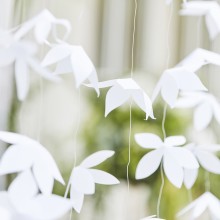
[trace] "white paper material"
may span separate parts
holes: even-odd
[[[213,40],[216,38],[220,31],[220,7],[218,3],[214,1],[190,1],[182,4],[182,10],[180,10],[180,15],[187,16],[205,16],[205,20],[209,35],[210,39]]]
[[[195,73],[189,70],[182,66],[180,67],[175,67],[171,69],[166,70],[162,75],[153,92],[152,99],[152,101],[155,101],[156,97],[161,93],[161,95],[165,102],[172,108],[174,107],[178,96],[180,91],[205,91],[207,90]]]
[[[22,210],[17,210],[17,207],[12,204],[11,199],[9,193],[5,191],[1,191],[0,194],[0,206],[1,220],[50,220],[59,219],[69,212],[71,209],[71,204],[69,199],[65,199],[59,196],[55,195],[50,195],[48,196],[40,194],[37,196],[30,199],[25,203],[21,203],[23,207]]]
[[[210,64],[220,66],[220,55],[217,53],[207,50],[200,48],[198,48],[193,51],[180,62],[177,66],[181,67],[181,66],[185,68],[190,71],[195,72],[197,71],[205,65]]]
[[[28,21],[22,24],[20,29],[15,33],[14,38],[16,41],[19,40],[24,37],[27,33],[33,29],[34,29],[34,35],[36,39],[36,41],[40,44],[45,43],[48,37],[51,31],[55,40],[59,40],[56,34],[56,26],[59,25],[63,26],[66,30],[63,39],[67,38],[71,30],[71,25],[69,21],[65,19],[58,19],[51,14],[51,12],[46,9],[45,9],[42,11],[37,15]]]
[[[95,193],[95,183],[107,185],[110,185],[119,184],[119,182],[115,177],[108,173],[100,170],[94,169],[90,169],[93,167],[98,165],[103,162],[114,154],[114,151],[107,150],[103,150],[95,153],[83,160],[79,166],[73,168],[71,176],[71,181],[70,197],[73,208],[79,213],[80,213],[83,204],[84,196],[85,195],[91,195]]]
[[[54,179],[55,179],[64,185],[64,181],[54,160],[48,151],[38,142],[23,135],[18,134],[9,132],[0,131],[0,140],[12,144],[4,153],[0,161],[0,175],[3,175],[18,172],[24,171],[31,168],[33,169],[33,174],[38,186],[42,193],[48,195],[52,193]]]
[[[187,149],[179,146],[185,143],[185,138],[182,136],[175,136],[167,137],[164,142],[160,139],[157,135],[149,133],[140,133],[135,135],[135,140],[141,147],[155,150],[151,151],[144,156],[142,158],[139,162],[136,171],[136,179],[142,179],[148,177],[156,171],[161,163],[163,163],[163,167],[165,174],[171,183],[178,188],[181,187],[184,180],[184,169],[198,169],[199,165],[196,159],[192,153]]]
[[[82,47],[80,46],[71,45],[63,43],[63,44],[56,45],[53,47],[51,49],[47,54],[42,62],[43,67],[44,66],[48,66],[53,64],[57,64],[56,71],[55,69],[55,74],[73,73],[76,81],[76,85],[77,89],[85,80],[88,80],[96,91],[99,97],[98,79],[97,75],[96,70],[92,62]]]
[[[219,199],[209,192],[205,192],[205,193],[191,203],[178,213],[177,216],[179,217],[190,211],[192,212],[191,217],[192,219],[196,219],[202,216],[203,213],[208,209],[208,210],[211,215],[212,219],[220,219],[220,211],[219,213],[220,208],[220,204]]]
[[[215,144],[213,145],[197,145],[194,143],[192,143],[185,146],[185,147],[192,152],[197,159],[197,160],[202,167],[209,172],[216,174],[220,174],[220,161],[216,155],[215,154],[220,151],[220,145]],[[188,170],[190,169],[185,169],[184,172],[184,185],[189,189],[193,186],[197,178],[198,174],[198,169],[194,169]]]
[[[6,66],[14,63],[15,69],[14,68],[15,74],[15,79],[17,91],[17,96],[20,101],[24,101],[27,96],[29,89],[30,84],[29,73],[29,67],[33,70],[38,74],[39,74],[44,78],[51,81],[56,82],[60,81],[59,77],[54,75],[48,70],[42,67],[41,68],[40,62],[34,57],[34,53],[35,55],[37,51],[36,45],[30,42],[26,41],[21,41],[23,42],[17,42],[13,43],[7,47],[4,47],[0,48],[0,67]]]
[[[104,88],[111,87],[107,93],[106,97],[105,106],[105,117],[112,111],[126,102],[130,99],[135,103],[146,113],[146,120],[150,117],[155,120],[152,107],[152,103],[149,97],[148,96],[140,86],[131,78],[126,78],[124,79],[118,79],[101,82],[99,82],[99,88]]]
[[[199,131],[203,130],[208,127],[208,126],[213,118],[215,118],[218,123],[220,124],[220,104],[216,98],[212,94],[204,92],[195,92],[193,93],[182,93],[180,98],[177,101],[175,107],[180,108],[195,108],[194,113],[194,117],[193,121],[195,129]]]

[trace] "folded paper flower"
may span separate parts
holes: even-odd
[[[216,174],[220,174],[220,161],[219,159],[215,154],[220,151],[220,145],[214,144],[216,145],[197,145],[193,143],[191,144],[186,145],[186,148],[190,150],[194,155],[197,159],[197,160],[202,167],[209,172]],[[197,178],[198,174],[198,169],[190,170],[189,169],[185,169],[184,174],[184,182],[185,186],[189,189],[193,186]]]
[[[155,120],[152,107],[152,103],[149,97],[148,96],[140,86],[131,78],[126,78],[124,79],[118,79],[100,82],[99,83],[99,88],[104,88],[111,87],[108,91],[106,96],[105,105],[105,117],[113,110],[120,106],[126,102],[130,99],[138,105],[146,114],[146,120],[150,117]]]
[[[210,39],[213,40],[215,39],[220,32],[220,7],[218,3],[214,1],[190,1],[182,4],[182,10],[180,10],[180,15],[187,16],[205,16],[205,20],[209,35]]]
[[[152,101],[156,101],[155,100],[159,94],[160,93],[165,102],[172,108],[173,108],[175,104],[180,91],[205,91],[207,90],[198,77],[195,73],[183,67],[175,67],[171,69],[167,69],[162,75],[153,92],[152,99]]]
[[[200,48],[198,48],[193,51],[187,56],[178,64],[176,65],[179,67],[183,67],[190,71],[195,72],[197,71],[205,65],[210,64],[220,66],[220,54],[207,50]]]
[[[148,149],[156,149],[151,151],[144,156],[142,158],[139,162],[136,171],[136,179],[141,179],[146,178],[153,174],[158,168],[162,162],[165,174],[171,183],[178,188],[181,188],[184,178],[184,168],[191,169],[198,169],[199,165],[196,159],[192,153],[187,149],[179,146],[185,144],[185,137],[181,136],[171,136],[166,138],[164,142],[157,135],[149,133],[140,133],[135,135],[135,139],[138,144],[142,147]]]
[[[28,21],[22,24],[20,29],[14,34],[14,38],[15,40],[19,40],[27,34],[30,30],[34,29],[34,34],[36,39],[38,43],[42,44],[46,41],[48,37],[50,32],[52,32],[54,38],[55,38],[56,41],[58,38],[56,34],[56,26],[59,25],[63,26],[66,30],[66,32],[64,35],[63,39],[64,39],[69,35],[71,28],[70,22],[68,20],[64,19],[58,19],[52,15],[52,13],[46,9],[42,11],[37,15]]]
[[[180,98],[177,101],[175,107],[180,108],[195,108],[194,113],[194,118],[193,120],[195,129],[199,131],[200,131],[206,128],[210,123],[213,117],[214,117],[219,124],[220,124],[220,104],[215,97],[211,94],[204,92],[196,92],[192,93],[182,93]]]
[[[5,191],[1,191],[0,194],[0,205],[1,219],[6,220],[52,220],[61,218],[71,210],[71,204],[69,200],[56,195],[44,195],[40,194],[27,201],[26,204],[22,203],[23,207],[23,210],[18,211],[16,206],[12,203],[9,193]]]
[[[114,151],[106,150],[102,150],[104,151],[99,151],[91,155],[82,161],[82,163],[78,166],[73,168],[73,170],[70,179],[71,188],[70,191],[70,197],[72,204],[73,208],[79,213],[80,213],[83,203],[84,199],[84,195],[91,195],[95,193],[95,183],[107,185],[111,185],[118,184],[119,182],[115,177],[108,173],[100,170],[95,169],[91,168],[98,165],[110,157],[114,155]]]
[[[26,169],[31,169],[34,177],[39,188],[42,193],[47,195],[51,193],[53,188],[54,180],[55,179],[64,185],[64,181],[54,160],[46,148],[36,141],[30,138],[23,135],[18,134],[9,132],[0,131],[0,140],[5,142],[11,144],[11,145],[4,153],[0,161],[0,175],[20,172],[28,170]]]
[[[19,100],[22,101],[25,99],[28,93],[30,84],[29,72],[29,68],[33,69],[34,71],[35,72],[39,74],[44,78],[51,81],[55,81],[55,82],[59,81],[59,77],[57,76],[52,75],[52,73],[46,69],[41,66],[40,63],[33,55],[37,52],[36,45],[30,42],[26,41],[21,41],[23,42],[16,42],[7,47],[1,47],[0,50],[0,67],[6,66],[14,63],[15,73],[15,78],[17,90],[17,95]]]
[[[53,64],[57,64],[55,72],[55,74],[73,73],[75,77],[76,82],[76,86],[78,87],[86,80],[88,80],[95,89],[99,97],[99,95],[98,80],[96,70],[92,62],[84,50],[81,46],[70,45],[65,43],[62,44],[56,45],[53,47],[51,49],[47,54],[42,62],[43,67],[44,66],[48,66]]]
[[[202,214],[207,210],[209,211],[211,219],[220,219],[220,211],[219,213],[220,207],[220,203],[219,199],[209,192],[206,192],[198,198],[187,206],[176,215],[179,217],[190,211],[192,211],[191,218],[189,219],[197,219],[200,217],[202,217]]]

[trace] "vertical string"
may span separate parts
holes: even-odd
[[[74,162],[72,170],[76,167],[77,161],[77,143],[78,145],[77,141],[78,133],[80,128],[81,118],[81,91],[79,87],[78,92],[78,105],[77,122],[76,127],[74,135]],[[66,190],[64,196],[64,198],[68,198],[67,197],[70,187],[72,175],[72,173],[71,173],[69,178]]]
[[[209,172],[207,171],[205,171],[205,188],[206,192],[209,192],[211,187],[210,184],[210,179]]]
[[[129,112],[129,129],[128,146],[128,161],[126,171],[127,177],[127,181],[128,193],[130,189],[129,171],[129,168],[131,160],[131,140],[132,122],[132,100],[130,101]],[[132,41],[131,56],[131,68],[130,77],[133,78],[134,66],[134,54],[135,36],[136,25],[137,9],[137,0],[135,0],[135,8],[134,12],[133,27]]]
[[[166,69],[170,68],[169,67],[170,57],[171,56],[170,49],[170,31],[172,19],[173,13],[173,5],[174,3],[172,2],[170,7],[170,14],[168,22],[167,35],[167,52]],[[160,215],[160,207],[162,195],[165,181],[164,180],[163,165],[163,161],[162,161],[160,166],[161,180],[161,184],[158,198],[157,205],[157,216],[159,219]],[[167,108],[167,104],[165,104],[164,107],[163,111],[162,126],[163,137],[165,141],[166,135],[165,122],[166,118]]]

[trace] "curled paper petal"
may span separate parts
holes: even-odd
[[[80,213],[81,211],[84,199],[84,194],[77,191],[76,191],[74,187],[71,187],[70,194],[71,201],[72,207],[77,211],[75,212]]]
[[[187,139],[183,136],[172,136],[165,138],[165,141],[164,142],[166,146],[177,146],[185,144],[186,140]]]

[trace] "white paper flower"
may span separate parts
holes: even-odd
[[[152,107],[152,103],[149,97],[148,96],[140,86],[131,78],[126,78],[124,79],[118,79],[100,82],[99,83],[99,88],[104,88],[111,87],[108,91],[106,96],[105,105],[105,117],[113,110],[120,106],[126,102],[130,99],[132,99],[134,103],[136,103],[146,114],[146,120],[150,117],[155,120]]]
[[[71,182],[70,197],[72,204],[73,208],[79,213],[80,213],[83,203],[84,199],[84,195],[90,195],[95,193],[95,183],[101,184],[108,185],[118,184],[119,182],[115,177],[108,173],[100,170],[94,169],[90,169],[93,167],[98,165],[110,157],[114,154],[114,151],[106,150],[102,150],[104,151],[99,151],[91,155],[84,160],[83,160],[81,164],[73,169],[71,176]]]
[[[14,38],[16,41],[21,39],[23,37],[32,29],[34,29],[34,34],[36,39],[38,43],[42,44],[46,41],[48,37],[50,32],[52,32],[55,39],[57,39],[56,32],[56,26],[59,25],[63,26],[66,30],[66,33],[65,33],[63,38],[65,39],[69,34],[71,29],[71,26],[69,21],[65,19],[58,19],[51,14],[51,12],[46,9],[42,11],[37,15],[28,21],[22,24],[20,29],[15,33]]]
[[[21,172],[31,168],[33,172],[34,177],[40,190],[44,194],[51,194],[53,188],[54,180],[55,179],[64,185],[64,181],[54,160],[48,151],[41,144],[34,140],[30,138],[23,135],[18,134],[9,132],[0,131],[0,140],[4,141],[4,142],[12,144],[4,153],[0,161],[0,175],[3,175],[12,173]]]
[[[207,90],[198,77],[194,72],[190,71],[183,67],[174,67],[174,68],[166,70],[162,75],[153,92],[152,99],[153,102],[159,94],[160,93],[165,102],[172,108],[174,107],[176,101],[180,91],[205,91]]]
[[[196,159],[192,153],[187,149],[179,146],[184,144],[186,140],[184,136],[171,136],[166,138],[164,142],[160,139],[157,135],[149,133],[141,133],[135,135],[135,139],[138,144],[142,147],[148,149],[156,149],[151,151],[144,156],[142,158],[139,162],[136,171],[136,179],[141,179],[146,178],[153,174],[158,168],[161,162],[163,163],[163,167],[165,174],[171,183],[177,187],[180,188],[183,182],[184,178],[184,168],[193,169],[198,169],[199,165]]]
[[[205,192],[205,193],[191,203],[178,213],[177,216],[181,216],[190,211],[192,211],[192,218],[190,219],[197,219],[202,216],[203,213],[207,210],[210,212],[212,219],[220,219],[220,211],[219,213],[220,208],[220,204],[219,199],[209,192]]]
[[[198,48],[193,51],[187,56],[179,63],[176,65],[179,67],[183,67],[190,71],[195,72],[197,71],[205,65],[211,64],[215,65],[220,66],[220,54],[218,54],[214,52],[200,48]]]
[[[99,95],[98,80],[96,70],[92,62],[84,50],[81,46],[78,46],[66,44],[62,44],[56,45],[53,47],[51,49],[47,54],[42,62],[43,67],[44,66],[48,66],[53,64],[57,64],[55,72],[55,74],[73,73],[75,77],[76,82],[76,86],[78,87],[86,80],[88,80],[92,85],[95,89],[99,97]]]
[[[191,2],[186,2],[182,4],[182,10],[180,10],[180,15],[187,16],[205,16],[205,20],[209,35],[210,39],[213,40],[215,39],[220,32],[220,7],[218,3],[214,1],[189,1]]]
[[[52,220],[61,218],[71,210],[71,204],[69,200],[56,195],[45,195],[39,194],[38,196],[34,197],[24,204],[23,202],[23,211],[18,211],[11,201],[11,199],[8,192],[4,191],[0,191],[0,206],[1,220]]]
[[[192,93],[182,93],[180,98],[177,101],[175,107],[180,108],[195,108],[194,113],[194,121],[193,119],[195,129],[199,131],[200,131],[206,128],[210,123],[213,117],[214,117],[219,124],[220,124],[220,104],[215,97],[211,94],[203,92],[196,92]]]
[[[29,71],[29,67],[33,70],[38,74],[39,74],[44,78],[55,82],[59,81],[59,77],[55,76],[50,72],[46,69],[41,66],[39,61],[33,56],[36,52],[37,50],[36,45],[30,42],[26,41],[21,41],[23,42],[17,42],[13,43],[7,47],[4,47],[0,48],[0,67],[6,66],[14,63],[14,68],[16,85],[17,89],[17,95],[19,100],[22,101],[25,99],[28,93],[30,84]]]
[[[219,159],[215,154],[220,151],[220,145],[214,144],[216,145],[197,145],[193,143],[191,144],[186,145],[186,148],[192,152],[197,159],[197,160],[202,167],[209,172],[216,174],[220,174],[220,161]],[[198,169],[190,170],[189,169],[185,169],[184,174],[184,182],[185,186],[189,189],[193,186],[197,178],[198,174]]]

